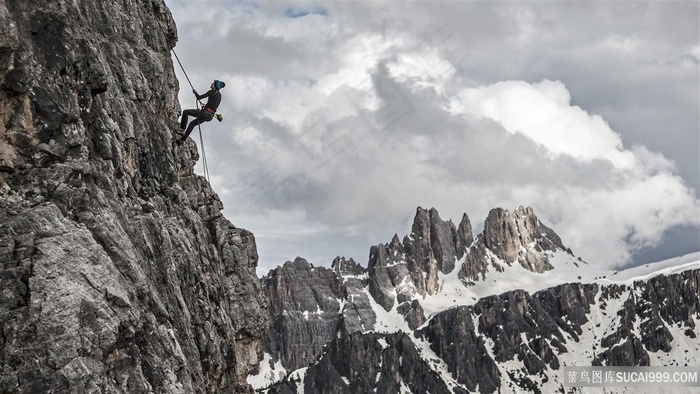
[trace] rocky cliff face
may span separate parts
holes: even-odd
[[[271,319],[271,328],[264,347],[265,351],[273,355],[271,362],[279,361],[286,370],[295,370],[306,366],[316,359],[325,345],[337,336],[358,331],[364,331],[373,327],[376,317],[370,305],[368,297],[362,290],[366,283],[365,269],[358,265],[352,260],[337,258],[330,269],[322,267],[314,267],[302,258],[298,258],[293,262],[288,262],[281,267],[271,271],[263,280],[269,303],[269,312]]]
[[[441,219],[436,209],[425,209],[418,207],[411,233],[401,241],[396,234],[389,244],[381,244],[371,247],[367,270],[352,260],[337,258],[330,269],[312,266],[300,257],[270,272],[263,281],[270,304],[269,311],[272,323],[264,348],[269,355],[262,382],[275,380],[290,371],[305,367],[319,356],[324,345],[333,339],[350,333],[391,330],[392,324],[377,324],[378,314],[397,314],[397,320],[404,321],[407,330],[415,329],[428,321],[422,305],[426,297],[434,296],[439,292],[447,275],[462,278],[464,272],[476,272],[474,279],[461,279],[466,285],[484,279],[489,270],[500,269],[522,259],[521,266],[529,272],[540,272],[549,266],[545,251],[564,250],[558,236],[538,221],[531,208],[519,208],[512,214],[502,209],[493,210],[486,221],[484,233],[474,239],[469,218],[465,213],[458,226]]]
[[[459,225],[455,226],[451,221],[443,221],[435,209],[425,210],[418,207],[411,233],[400,242],[396,235],[390,243],[372,247],[368,264],[369,278],[369,292],[385,310],[389,311],[395,306],[406,319],[412,330],[427,321],[419,300],[437,293],[444,277],[458,268],[458,277],[467,287],[479,281],[484,282],[489,271],[502,272],[516,262],[529,272],[541,273],[551,269],[550,254],[556,252],[566,252],[572,257],[571,251],[563,246],[559,237],[550,229],[539,221],[531,208],[518,207],[513,213],[500,208],[491,210],[485,222],[484,231],[474,240],[469,218],[465,213]]]
[[[450,388],[440,375],[433,370],[428,362],[422,358],[420,352],[408,335],[402,332],[388,334],[367,333],[367,334],[355,333],[334,339],[329,342],[319,360],[307,368],[303,373],[288,379],[270,389],[267,393],[288,394],[302,392],[311,394],[336,393],[400,393],[405,392],[446,394],[451,393]],[[467,393],[458,389],[458,393]]]
[[[234,226],[221,215],[222,204],[207,182],[192,171],[198,157],[194,143],[178,149],[171,142],[179,106],[177,100],[178,86],[169,53],[177,38],[174,23],[163,0],[142,0],[126,2],[0,0],[0,392],[18,393],[63,392],[195,393],[251,390],[244,378],[257,364],[260,343],[267,326],[266,302],[255,273],[258,258],[253,234]]]
[[[438,286],[438,273],[453,272],[457,260],[462,258],[473,239],[471,225],[465,213],[458,228],[450,221],[443,221],[435,209],[425,210],[418,207],[411,235],[404,238],[403,243],[395,235],[391,243],[371,247],[368,269],[362,267],[351,259],[337,258],[330,269],[314,267],[300,257],[270,272],[263,280],[270,305],[269,311],[273,323],[264,349],[271,354],[270,362],[275,364],[279,359],[284,370],[293,370],[304,367],[316,358],[325,344],[339,335],[375,329],[376,315],[370,301],[370,296],[387,311],[396,306],[412,327],[416,327],[427,320],[416,296],[436,293]]]

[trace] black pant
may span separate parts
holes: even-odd
[[[211,112],[204,109],[188,109],[183,111],[180,126],[180,128],[184,130],[187,124],[188,116],[196,117],[188,126],[184,136],[180,140],[185,141],[197,125],[207,122],[212,120],[215,114]]]

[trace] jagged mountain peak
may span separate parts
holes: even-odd
[[[425,209],[418,206],[410,235],[403,238],[403,242],[399,241],[398,235],[394,235],[390,243],[376,245],[371,248],[368,269],[370,273],[370,292],[386,310],[391,309],[396,299],[400,304],[414,298],[416,294],[423,296],[436,293],[439,287],[438,278],[440,274],[448,274],[454,270],[456,262],[464,256],[469,245],[473,242],[471,225],[465,213],[458,228],[451,220],[445,221],[440,218],[438,211],[434,208]]]
[[[313,268],[313,264],[309,263],[305,258],[298,256],[292,261],[287,261],[284,266],[288,265],[295,266],[293,267]]]
[[[524,247],[533,247],[539,251],[569,250],[562,243],[560,237],[538,219],[532,207],[519,206],[511,213],[503,208],[497,208],[490,211],[485,222],[484,237],[486,246],[495,251],[500,251],[499,256],[508,262],[514,262],[518,257],[514,250],[500,248],[504,239],[513,244],[517,243]],[[553,267],[533,267],[524,265],[524,267],[540,272]]]
[[[512,213],[505,209],[499,208],[492,209],[485,220],[483,232],[479,235],[470,249],[469,254],[460,272],[460,278],[467,283],[472,283],[484,278],[490,267],[500,272],[515,263],[530,271],[540,273],[553,269],[550,258],[553,253],[564,252],[573,257],[571,250],[565,247],[557,234],[538,219],[532,208],[519,206]]]
[[[375,318],[367,293],[363,290],[366,285],[364,277],[366,270],[351,259],[347,260],[343,257],[336,257],[331,268],[315,267],[302,258],[298,257],[270,271],[264,279],[272,328],[263,349],[273,356],[267,361],[273,364],[279,363],[278,369],[292,370],[303,367],[313,360],[325,343],[340,334],[368,330],[374,326]],[[300,347],[308,350],[304,352],[296,351]]]
[[[353,276],[362,275],[366,272],[366,268],[355,262],[353,258],[347,259],[344,257],[337,256],[333,261],[331,265],[331,269],[341,276],[345,276],[348,275]]]
[[[538,219],[532,208],[519,206],[512,212],[502,208],[492,209],[485,220],[484,231],[474,239],[468,214],[464,213],[458,227],[450,220],[442,220],[435,208],[425,209],[418,206],[410,234],[399,243],[396,234],[390,243],[372,246],[368,265],[369,277],[369,292],[387,312],[395,306],[410,312],[414,317],[419,316],[416,305],[412,304],[414,299],[423,299],[448,291],[459,291],[464,287],[476,286],[474,294],[482,294],[490,277],[507,275],[508,279],[523,276],[529,280],[532,273],[540,274],[553,269],[552,261],[560,260],[566,269],[579,265],[570,251],[563,246],[560,237]],[[462,282],[445,287],[445,283],[456,279]],[[411,320],[416,324],[425,319],[419,317]]]
[[[268,294],[269,301],[278,300],[280,303],[270,302],[269,307],[274,312],[290,309],[313,312],[320,308],[325,309],[329,308],[337,310],[338,306],[337,302],[328,302],[328,298],[338,299],[340,292],[340,280],[333,269],[322,267],[315,267],[305,259],[297,256],[293,261],[288,261],[280,267],[271,270],[263,280],[274,286],[267,285],[267,289],[273,289],[277,294]]]
[[[424,209],[418,206],[410,235],[401,240],[396,233],[389,243],[372,246],[366,270],[353,260],[340,257],[335,258],[330,269],[314,268],[305,260],[298,258],[270,272],[267,277],[267,289],[273,326],[266,349],[270,354],[266,368],[272,366],[263,375],[300,368],[311,361],[312,352],[300,356],[291,349],[301,343],[311,349],[318,349],[322,341],[347,333],[387,329],[394,332],[398,327],[406,331],[422,326],[431,316],[447,307],[474,303],[482,295],[498,294],[511,283],[513,277],[527,280],[529,291],[537,280],[532,278],[541,274],[518,265],[511,267],[499,261],[496,253],[485,247],[482,234],[474,241],[469,216],[464,213],[458,227],[450,220],[442,220],[436,208]],[[502,209],[493,210],[488,225],[493,227],[491,240],[506,236],[496,234],[495,228],[504,224],[512,226],[512,235],[521,245],[523,241],[534,251],[542,232],[550,236],[535,216],[532,209],[518,208],[512,213]],[[498,271],[486,269],[479,271],[478,285],[474,286],[460,278],[464,266],[477,258],[483,258],[482,266],[491,267],[495,264],[511,268],[513,272],[504,277],[506,285],[493,286],[488,275]],[[550,253],[549,249],[540,248],[542,253]],[[531,275],[522,275],[516,268]],[[375,324],[381,320],[382,326]]]
[[[434,207],[428,210],[418,207],[410,236],[406,246],[407,250],[412,247],[421,249],[423,253],[421,265],[425,270],[429,270],[433,258],[438,270],[444,273],[450,273],[454,268],[454,258],[461,259],[467,248],[473,241],[472,230],[468,215],[464,214],[459,227],[455,227],[451,219],[445,221],[440,218],[438,211]]]

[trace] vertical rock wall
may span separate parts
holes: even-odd
[[[174,146],[172,136],[179,109],[177,94],[179,88],[169,53],[177,41],[176,27],[163,0],[76,1],[60,0],[0,0],[0,392],[36,393],[91,392],[167,393],[250,392],[244,376],[257,365],[260,342],[267,328],[266,303],[255,273],[258,258],[253,234],[232,224],[221,215],[222,204],[206,181],[192,171],[198,157],[195,144]]]
[[[290,371],[305,367],[315,360],[329,341],[339,336],[359,331],[366,331],[374,328],[376,318],[367,295],[363,290],[365,284],[365,269],[350,259],[338,258],[334,260],[331,269],[313,266],[300,257],[269,272],[264,281],[266,294],[269,301],[269,313],[271,320],[271,326],[268,337],[264,344],[264,349],[271,354],[273,363],[279,360],[284,368]]]

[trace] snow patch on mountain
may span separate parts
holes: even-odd
[[[569,282],[591,282],[596,278],[611,274],[613,272],[594,267],[576,258],[562,250],[547,253],[549,260],[555,268],[543,273],[533,272],[516,263],[509,265],[491,254],[492,261],[500,266],[502,270],[493,269],[488,271],[482,280],[466,286],[459,277],[458,268],[447,274],[438,275],[439,289],[436,294],[427,296],[419,301],[427,317],[431,316],[452,307],[464,305],[472,305],[479,299],[487,296],[501,294],[505,292],[520,289],[531,293],[539,290]],[[463,263],[466,257],[464,257],[456,263],[457,268]]]
[[[598,283],[602,285],[615,284],[625,284],[630,285],[639,280],[646,280],[659,275],[669,275],[700,267],[700,252],[686,255],[619,271],[602,269],[586,263],[564,251],[560,250],[546,253],[554,268],[543,273],[538,273],[528,270],[517,264],[509,265],[494,256],[490,256],[504,270],[491,270],[485,274],[484,280],[465,286],[458,276],[458,269],[454,270],[448,274],[439,274],[439,289],[436,294],[417,298],[428,317],[452,307],[464,305],[471,305],[481,298],[514,290],[521,289],[531,293],[565,283]],[[455,263],[457,267],[463,264],[465,257]]]
[[[659,275],[669,275],[682,272],[687,270],[700,268],[700,251],[653,263],[638,266],[619,271],[614,271],[605,278],[597,280],[601,283],[608,283],[631,284],[635,281],[643,280],[647,280]]]
[[[288,372],[282,365],[280,359],[273,363],[272,361],[272,357],[269,353],[265,352],[263,356],[263,360],[259,362],[259,369],[258,373],[254,375],[252,374],[247,377],[247,381],[256,391],[268,387],[272,384],[284,378]]]
[[[404,318],[397,310],[397,306],[395,303],[390,311],[386,311],[383,307],[376,302],[369,292],[367,287],[363,290],[367,294],[372,309],[376,316],[376,324],[372,327],[364,327],[364,332],[373,332],[392,333],[400,331],[408,333],[412,332]]]

